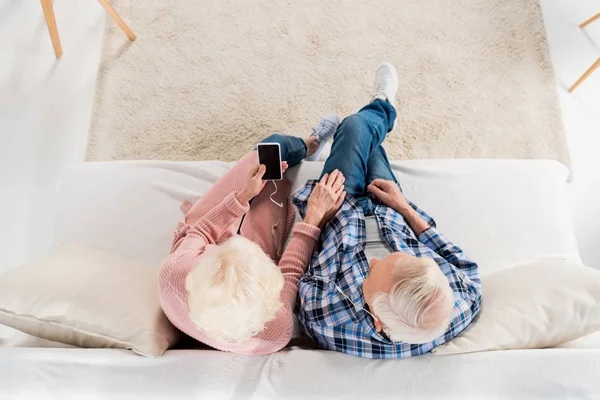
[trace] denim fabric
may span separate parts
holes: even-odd
[[[263,143],[279,143],[280,145],[281,157],[282,161],[287,161],[289,168],[299,164],[306,156],[307,148],[304,140],[298,137],[282,135],[280,134],[272,134],[260,142]]]
[[[324,166],[322,175],[329,173],[336,169],[340,170],[345,176],[345,191],[356,198],[366,215],[372,215],[375,207],[365,187],[376,178],[397,181],[390,167],[386,152],[381,145],[387,134],[392,128],[397,115],[393,106],[386,101],[377,100],[362,108],[359,112],[344,119],[337,129],[334,138],[331,153]]]

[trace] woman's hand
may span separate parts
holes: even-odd
[[[345,179],[342,173],[336,169],[330,174],[325,174],[317,184],[313,190],[308,200],[306,216],[304,222],[321,228],[335,215],[343,203],[346,195],[344,188]]]
[[[245,187],[239,192],[236,196],[238,200],[241,204],[246,204],[261,192],[265,185],[267,181],[263,180],[262,179],[266,171],[266,166],[263,164],[259,165],[256,165],[249,171],[248,180]],[[282,174],[287,170],[288,166],[287,162],[283,161],[281,164]]]
[[[389,180],[375,179],[368,185],[367,190],[370,193],[378,200],[389,207],[395,210],[404,216],[412,211],[412,207],[408,203],[395,182]]]

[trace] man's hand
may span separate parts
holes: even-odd
[[[307,213],[304,222],[321,228],[335,215],[343,203],[346,195],[344,188],[345,179],[342,173],[336,169],[330,174],[325,174],[313,190],[307,202]]]
[[[260,165],[256,165],[249,171],[248,180],[245,187],[239,192],[236,196],[238,200],[241,204],[246,204],[261,192],[267,182],[262,179],[266,171],[266,166],[262,164]],[[285,161],[281,163],[282,175],[287,169],[289,165]]]
[[[402,215],[407,223],[416,235],[418,236],[430,227],[425,220],[414,210],[406,200],[396,183],[392,181],[380,179],[375,179],[367,188],[368,192],[373,194],[374,197],[389,207],[395,210]]]
[[[389,207],[395,210],[404,216],[410,212],[412,208],[408,203],[395,182],[389,180],[375,179],[368,185],[367,190],[370,193],[378,200]]]

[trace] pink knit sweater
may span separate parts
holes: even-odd
[[[238,201],[235,194],[245,186],[249,169],[258,161],[255,150],[244,157],[203,196],[189,209],[175,231],[171,254],[162,265],[159,276],[159,293],[161,306],[171,322],[184,333],[216,349],[248,355],[273,353],[285,347],[291,338],[294,324],[293,312],[297,297],[297,283],[305,271],[320,232],[319,228],[303,223],[297,223],[293,228],[293,237],[280,259],[278,255],[291,229],[294,219],[294,209],[288,200],[291,184],[285,180],[277,182],[278,190],[273,199],[285,205],[281,209],[268,198],[275,188],[270,182],[253,201],[251,207]],[[282,306],[274,319],[266,324],[265,329],[247,341],[238,343],[214,340],[189,319],[186,284],[186,276],[194,269],[207,246],[218,245],[237,233],[242,217],[247,212],[241,230],[242,235],[258,244],[278,265],[284,275],[284,286],[281,293]]]

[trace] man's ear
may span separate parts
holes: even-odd
[[[374,320],[376,330],[378,333],[382,331],[383,329],[383,324],[379,318],[376,318],[375,321]]]

